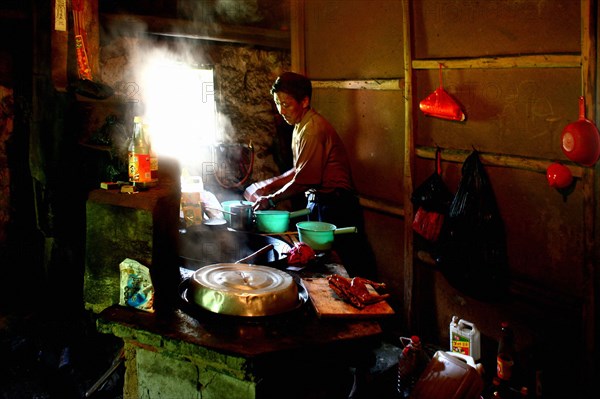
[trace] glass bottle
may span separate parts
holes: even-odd
[[[408,341],[399,358],[398,367],[397,391],[401,399],[402,398],[408,398],[416,383],[427,366],[430,360],[423,348],[419,337],[415,335],[410,338],[401,337],[401,342]]]
[[[504,388],[505,388],[501,383],[500,379],[496,376],[494,376],[492,380],[490,385],[485,389],[481,396],[485,399],[490,399],[498,397],[504,397]]]
[[[142,127],[147,140],[149,145],[150,165],[151,180],[153,184],[158,184],[158,173],[159,165],[158,156],[154,148],[152,141],[152,133],[148,124],[144,123]]]
[[[135,185],[142,187],[144,187],[151,182],[150,157],[150,150],[149,145],[145,136],[141,116],[134,116],[133,135],[129,149],[128,162],[128,166],[129,180]]]
[[[511,380],[515,363],[516,353],[514,332],[507,322],[502,322],[497,355],[497,377],[501,380],[506,382]]]

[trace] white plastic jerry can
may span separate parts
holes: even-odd
[[[450,331],[450,351],[453,352],[458,353],[472,357],[475,362],[480,359],[480,333],[474,323],[461,319],[459,320],[457,316],[453,316],[449,327]]]

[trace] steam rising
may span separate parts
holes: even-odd
[[[183,167],[191,168],[202,163],[198,156],[200,149],[209,147],[215,143],[218,135],[212,68],[199,67],[185,58],[185,51],[178,54],[162,49],[154,49],[138,55],[139,74],[140,96],[144,106],[144,120],[149,125],[153,148],[158,154],[179,160]]]

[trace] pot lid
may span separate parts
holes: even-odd
[[[253,293],[257,294],[267,292],[271,292],[288,286],[293,283],[292,276],[277,269],[265,266],[242,264],[216,264],[204,267],[196,271],[193,277],[198,283],[206,287],[239,294],[248,293]]]
[[[244,316],[260,316],[278,314],[296,308],[300,302],[298,288],[291,275],[277,269],[265,266],[243,264],[221,263],[200,268],[191,276],[191,288],[192,300],[200,306],[215,313]]]

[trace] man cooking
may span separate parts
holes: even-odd
[[[254,202],[254,210],[274,208],[279,202],[305,193],[308,200],[307,208],[311,210],[309,219],[330,223],[340,227],[356,226],[359,234],[340,235],[335,237],[334,248],[351,276],[356,275],[364,277],[375,278],[375,267],[365,235],[361,208],[358,201],[352,180],[350,164],[344,145],[334,128],[326,119],[311,107],[312,85],[310,80],[304,76],[293,72],[285,72],[275,80],[270,91],[278,111],[288,124],[294,126],[292,142],[293,168],[281,175],[249,186],[244,193],[246,199]]]

